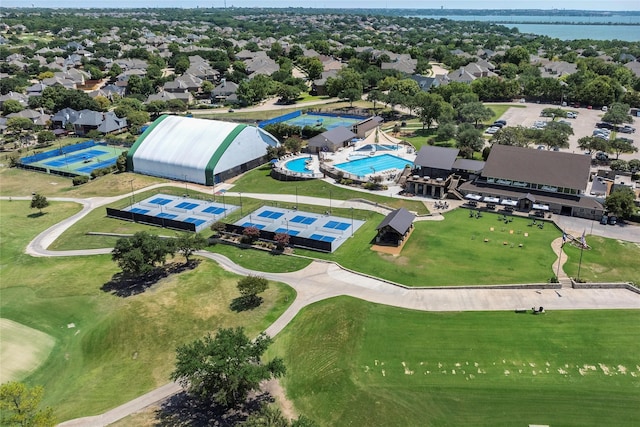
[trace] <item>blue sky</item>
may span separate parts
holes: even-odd
[[[286,7],[369,8],[438,8],[443,7],[447,9],[501,9],[505,8],[520,9],[551,9],[560,7],[564,9],[597,10],[640,10],[640,0],[564,0],[560,1],[540,0],[519,0],[515,1],[493,0],[425,0],[421,1],[409,0],[353,0],[349,1],[339,0],[226,0],[227,6],[248,7]],[[83,0],[79,1],[61,0],[0,0],[0,5],[4,7],[27,7],[31,5],[38,7],[116,7],[120,8],[143,7],[181,7],[185,8],[206,7],[224,7],[225,0]]]

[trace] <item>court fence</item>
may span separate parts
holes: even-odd
[[[301,248],[309,249],[328,253],[332,252],[333,248],[332,242],[321,241],[303,237],[290,235],[289,245]],[[248,227],[232,224],[225,224],[227,233],[243,236],[243,231]],[[263,230],[259,230],[259,239],[271,241],[274,241],[275,236],[275,232]]]
[[[108,217],[131,221],[138,223],[141,223],[159,226],[164,228],[180,230],[181,231],[187,231],[196,232],[196,224],[185,222],[143,214],[106,207],[107,217]]]
[[[106,146],[106,143],[97,143],[92,140],[91,140],[80,143],[66,146],[52,150],[47,151],[29,156],[24,157],[20,159],[20,163],[26,165],[45,160],[62,155],[71,153],[92,147],[97,145],[101,145]]]

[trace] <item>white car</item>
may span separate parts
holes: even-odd
[[[494,126],[492,126],[485,130],[485,133],[490,134],[495,134],[501,128]]]

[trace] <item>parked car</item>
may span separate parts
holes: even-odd
[[[578,112],[568,112],[566,116],[568,118],[572,119],[576,119],[578,114],[576,113]]]
[[[543,145],[540,145],[536,148],[539,150],[544,150],[547,148]]]
[[[494,126],[492,126],[485,130],[485,133],[490,134],[495,134],[501,128]]]
[[[607,112],[608,111],[608,107],[607,106],[603,106],[602,109],[603,112]]]
[[[492,125],[492,127],[496,127],[501,128],[505,126],[504,124],[498,122],[494,122]]]
[[[600,224],[606,225],[608,222],[608,216],[606,215],[604,215],[601,217]]]
[[[617,223],[617,217],[612,215],[610,215],[608,221],[609,225],[616,225]]]
[[[614,127],[614,125],[610,123],[606,122],[600,122],[596,123],[596,125],[597,128],[601,128],[612,130]]]
[[[618,131],[624,133],[635,133],[636,129],[634,127],[627,125],[625,125],[621,127],[618,127]]]
[[[609,160],[609,158],[607,154],[602,152],[597,152],[595,156],[596,160],[604,161]]]
[[[497,123],[504,125],[502,126],[506,126],[507,124],[506,120],[505,120],[499,119],[501,120],[497,120],[493,123],[497,124],[499,124]]]

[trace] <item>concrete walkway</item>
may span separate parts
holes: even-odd
[[[548,310],[597,309],[640,309],[640,295],[624,289],[590,290],[581,290],[568,287],[558,290],[538,289],[534,283],[530,288],[518,289],[495,289],[484,288],[462,289],[454,287],[417,289],[396,285],[386,281],[348,271],[334,263],[315,261],[300,271],[288,273],[270,273],[251,270],[236,264],[223,255],[200,250],[197,255],[213,260],[226,270],[240,275],[257,274],[270,280],[286,283],[297,291],[297,297],[287,309],[265,332],[272,337],[278,334],[298,313],[303,307],[318,301],[338,296],[349,296],[380,304],[425,311],[476,311],[511,310],[541,306]],[[78,202],[83,206],[81,211],[44,231],[28,244],[26,252],[33,256],[81,256],[111,253],[111,248],[90,250],[52,251],[47,249],[62,233],[94,209],[130,196],[127,194],[108,198],[99,197],[84,199],[62,198],[51,198],[52,201]],[[67,421],[62,426],[104,426],[115,422],[150,405],[161,401],[182,390],[178,383],[169,383],[140,397],[100,415]],[[372,210],[385,214],[389,211],[384,207],[356,201],[334,200],[312,197],[278,194],[241,193],[245,197],[275,201]],[[157,184],[134,192],[139,193],[155,188],[171,185],[182,187],[183,184]],[[556,239],[551,245],[555,253],[560,254],[561,239]],[[567,284],[568,278],[560,267],[560,278],[563,285]],[[425,218],[442,219],[441,214]],[[18,198],[12,200],[30,200],[30,197]],[[226,194],[235,195],[240,193],[227,192]],[[556,261],[554,271],[558,270]]]

